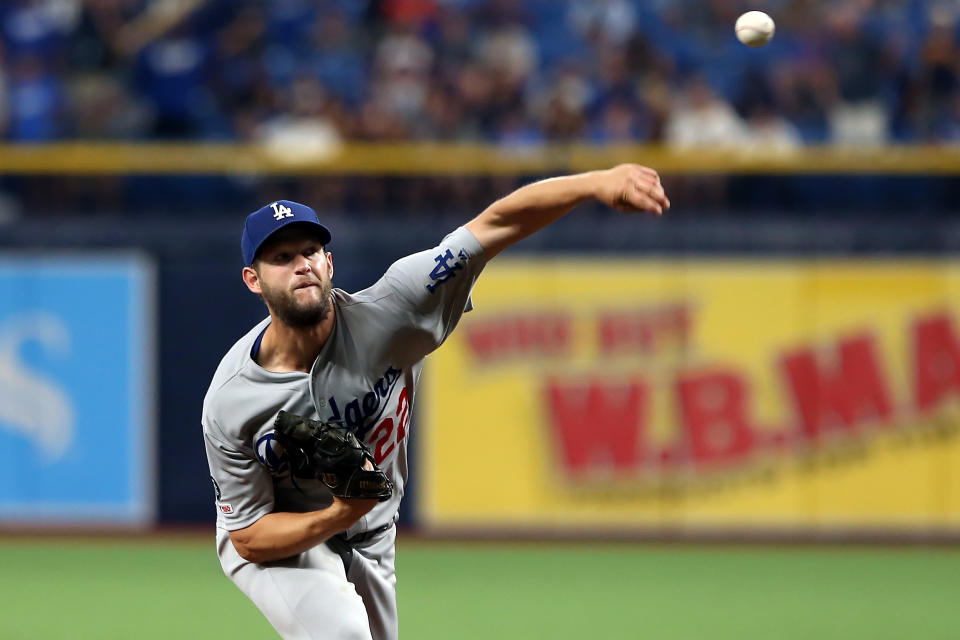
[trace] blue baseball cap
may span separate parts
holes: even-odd
[[[313,226],[313,230],[317,235],[321,243],[325,246],[331,241],[331,234],[328,228],[320,223],[317,215],[313,209],[305,205],[287,200],[279,200],[263,207],[247,216],[244,226],[241,241],[243,259],[246,266],[251,266],[259,248],[270,236],[280,229],[288,225],[296,223],[305,223]]]

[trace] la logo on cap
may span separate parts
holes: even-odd
[[[289,217],[293,217],[292,210],[279,202],[275,202],[270,205],[274,211],[273,217],[278,221]]]

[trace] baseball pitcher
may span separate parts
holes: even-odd
[[[216,498],[218,555],[225,574],[251,599],[284,639],[397,639],[398,633],[394,563],[395,522],[406,479],[410,420],[424,357],[442,344],[471,304],[471,291],[486,262],[507,247],[562,217],[578,204],[594,199],[623,211],[661,214],[670,207],[656,171],[636,165],[621,165],[612,169],[549,179],[527,185],[497,201],[472,220],[444,237],[436,247],[399,259],[369,288],[352,294],[334,287],[330,232],[310,207],[281,199],[247,216],[241,240],[244,284],[264,301],[270,314],[230,348],[217,369],[204,400],[201,424]]]

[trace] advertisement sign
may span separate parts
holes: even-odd
[[[5,462],[0,466],[0,524],[83,523],[146,524],[153,519],[154,477],[151,450],[154,420],[153,391],[154,280],[152,266],[141,257],[127,254],[109,255],[76,254],[35,257],[22,253],[0,254],[0,448]]]
[[[475,310],[467,314],[449,340],[427,360],[420,416],[418,478],[420,518],[430,527],[560,527],[657,528],[939,530],[960,528],[960,264],[954,262],[807,260],[503,260],[489,264],[474,291]]]

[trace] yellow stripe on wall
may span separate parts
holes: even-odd
[[[0,174],[66,174],[77,175],[174,174],[379,175],[538,175],[597,169],[624,162],[634,162],[654,167],[664,174],[831,174],[960,175],[960,147],[907,147],[861,148],[809,147],[785,154],[752,149],[674,151],[658,146],[627,145],[623,146],[551,145],[523,148],[507,148],[476,144],[409,143],[395,144],[350,143],[342,146],[272,146],[235,144],[66,142],[40,145],[0,145]]]

